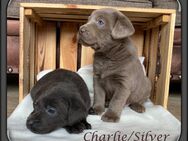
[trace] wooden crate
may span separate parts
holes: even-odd
[[[93,10],[108,7],[106,6],[78,5],[56,4],[32,3],[22,3],[20,9],[20,41],[19,82],[19,101],[21,101],[25,95],[29,93],[30,90],[36,81],[36,77],[37,73],[45,69],[64,68],[75,71],[81,66],[92,63],[92,57],[93,51],[89,48],[81,47],[77,42],[76,35],[80,25],[84,24],[87,20],[87,18]],[[133,40],[136,47],[137,47],[139,56],[145,56],[145,64],[147,75],[151,81],[153,86],[151,98],[155,104],[160,104],[166,108],[167,106],[169,91],[169,86],[172,51],[174,31],[176,11],[169,9],[150,9],[140,8],[118,7],[112,7],[119,10],[129,17],[133,23],[136,30],[136,33],[131,37]]]

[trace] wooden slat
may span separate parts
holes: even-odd
[[[58,13],[52,14],[51,13],[45,14],[47,13],[43,14],[44,13],[40,14],[39,13],[40,17],[47,18],[53,18],[60,19],[58,18],[68,19],[72,19],[85,20],[89,17],[85,15],[75,15],[61,14],[56,14]]]
[[[147,23],[146,23],[145,27],[146,25],[146,29],[152,28],[156,27],[160,25],[167,24],[168,23],[170,19],[170,15],[163,15],[159,17],[151,21],[150,21]]]
[[[38,8],[34,7],[33,9],[37,12],[36,13],[42,17],[43,16],[50,14],[51,16],[56,14],[61,15],[83,16],[89,16],[92,12],[94,10],[88,9],[56,9],[52,8],[50,11],[49,8]],[[120,11],[128,17],[131,18],[156,18],[162,15],[162,13],[148,13],[150,12],[146,13],[134,12],[133,13],[130,11]],[[113,8],[115,8],[114,6]]]
[[[140,29],[145,29],[146,28],[145,25],[145,21],[144,23],[142,22],[133,22],[131,23],[135,26],[139,26]]]
[[[41,26],[43,23],[42,19],[31,9],[25,9],[25,13],[24,13],[26,17],[27,17]]]
[[[34,11],[39,14],[52,14],[71,15],[75,15],[79,16],[81,15],[85,16],[89,16],[93,10],[103,8],[115,8],[120,11],[122,12],[130,18],[156,18],[162,15],[163,14],[167,14],[175,13],[175,10],[169,9],[162,9],[150,8],[146,8],[120,7],[105,6],[91,5],[86,5],[60,4],[48,4],[34,3],[30,4],[26,3],[22,3],[21,5],[28,8],[33,8]]]
[[[91,5],[85,5],[69,4],[55,4],[39,3],[21,3],[21,6],[29,8],[34,7],[40,9],[38,8],[45,9],[52,9],[56,10],[63,9],[75,9],[76,12],[83,10],[86,10],[90,12],[91,11],[97,9],[105,8],[109,7],[109,8],[113,6],[107,6]],[[175,13],[175,10],[171,9],[167,9],[151,8],[141,8],[125,7],[112,7],[117,9],[118,9],[118,10],[127,12],[140,13],[141,16],[143,12],[144,13],[153,13],[160,14],[164,13],[168,14]]]
[[[155,77],[156,71],[157,57],[158,43],[159,39],[158,41],[159,37],[159,27],[152,29],[151,32],[151,39],[150,43],[149,56],[148,77],[150,80],[152,84],[152,86],[151,97],[150,97],[153,102],[155,102],[155,96],[156,96],[154,92],[155,92]]]
[[[87,15],[70,15],[66,14],[68,15],[63,14],[59,14],[55,13],[56,14],[39,14],[40,17],[45,18],[61,19],[65,19],[78,20],[82,20],[87,21],[88,17]],[[139,22],[137,21],[142,22],[147,22],[152,20],[152,18],[137,17],[129,17],[129,19],[133,22]]]
[[[169,93],[169,88],[170,76],[171,62],[172,58],[173,40],[174,36],[175,20],[176,15],[174,12],[171,16],[170,22],[167,24],[162,26],[161,31],[161,41],[160,45],[161,61],[161,72],[158,79],[156,86],[156,103],[161,105],[166,108],[167,108],[168,99]]]
[[[49,21],[55,21],[68,22],[82,23],[86,23],[86,20],[72,19],[63,19],[49,18],[43,18],[44,20]]]
[[[142,30],[137,30],[136,28],[134,35],[132,36],[131,37],[132,40],[136,48],[137,48],[138,56],[142,56],[143,52],[144,37],[144,31]]]
[[[61,8],[63,9],[59,8],[52,8],[50,12],[49,9],[50,8],[41,8],[33,7],[33,8],[36,12],[36,13],[40,15],[41,14],[55,14],[70,15],[79,15],[77,16],[81,15],[85,16],[89,16],[93,10],[86,9],[78,11],[78,9],[71,9]]]
[[[30,80],[29,78],[30,82],[30,89],[32,88],[35,82],[35,76],[36,78],[35,71],[35,24],[34,22],[30,22],[30,34],[31,32],[30,41],[30,47],[29,52],[30,60],[29,62],[30,66],[30,70],[29,68],[30,72]]]
[[[30,33],[30,28],[29,19],[24,16],[24,8],[22,7],[20,7],[20,40],[19,57],[19,102],[21,102],[24,97],[24,95],[28,94],[30,88],[29,79],[29,60],[30,62],[29,53]]]
[[[148,31],[145,31],[144,43],[143,56],[145,57],[144,64],[146,71],[146,75],[148,76],[149,61],[149,57],[150,53],[149,54],[150,44],[151,34],[151,30],[146,30]]]
[[[94,50],[89,47],[82,46],[82,51],[81,55],[82,53],[81,58],[81,67],[85,66],[86,65],[93,64],[93,58]]]
[[[35,10],[38,15],[45,16],[46,14],[50,14],[51,16],[54,15],[58,14],[59,15],[68,15],[83,16],[89,16],[92,12],[94,10],[88,9],[80,9],[80,11],[77,9],[49,9],[45,8],[41,9],[42,8],[34,8],[36,7],[32,8]],[[133,13],[129,11],[120,11],[128,17],[131,18],[156,18],[160,16],[162,15],[159,13],[148,13],[150,12],[146,13],[134,12]],[[114,6],[113,8],[115,8]]]
[[[33,77],[40,71],[44,69],[55,69],[56,63],[56,30],[55,23],[47,21],[48,23],[43,22],[41,28],[38,24],[37,27],[36,38],[34,38],[33,25],[30,20],[40,23],[40,20],[45,19],[49,20],[61,20],[61,14],[66,14],[69,16],[62,19],[65,20],[74,20],[78,22],[85,22],[86,19],[81,20],[75,16],[83,16],[84,18],[91,14],[93,10],[97,9],[111,7],[109,6],[83,5],[52,4],[32,3],[24,3],[20,9],[20,53],[19,96],[19,100],[23,99],[24,94],[28,93],[33,84]],[[147,29],[145,39],[146,39],[144,44],[143,40],[143,36],[141,37],[143,30],[140,34],[136,34],[132,37],[135,44],[139,50],[139,56],[144,52],[148,57],[146,65],[148,72],[148,77],[154,82],[155,77],[156,65],[156,57],[158,36],[158,26],[162,24],[160,49],[161,57],[161,73],[156,84],[156,97],[154,97],[156,104],[160,104],[165,107],[167,106],[169,85],[170,71],[172,53],[173,39],[175,20],[175,10],[168,9],[168,10],[165,9],[145,8],[112,7],[118,9],[130,18],[135,25],[145,29],[152,28],[151,35]],[[76,23],[65,22],[65,23],[61,25],[60,50],[60,67],[76,71],[77,67],[77,45],[76,36],[78,28],[78,24]],[[93,61],[91,57],[93,53],[89,48],[82,49],[82,66],[85,64],[89,64]],[[30,14],[24,11],[24,7],[27,9],[31,9]],[[60,15],[59,19],[57,17],[53,17],[55,13]],[[31,47],[35,46],[33,41],[36,40],[36,49]],[[35,59],[33,59],[33,55],[36,51]],[[31,15],[24,17],[24,14]],[[143,46],[147,48],[143,50]],[[52,14],[50,19],[49,14]],[[71,14],[74,17],[70,17]],[[36,64],[34,67],[32,64]],[[40,17],[42,14],[43,18]],[[33,71],[33,66],[35,69]],[[152,81],[152,86],[154,84]],[[150,21],[152,18],[152,22]]]
[[[145,17],[147,18],[143,17],[129,17],[129,19],[133,22],[143,22],[144,23],[152,20],[152,18],[147,17],[149,18]]]
[[[38,73],[43,70],[46,69],[55,69],[56,67],[56,23],[52,22],[48,22],[44,24],[42,25],[44,26],[36,26],[37,30],[36,45],[37,45],[36,56],[36,69],[35,67],[36,71],[34,72]]]
[[[78,25],[77,23],[73,23],[65,22],[61,24],[60,41],[60,68],[64,68],[69,70],[76,71],[77,69],[77,37]]]
[[[82,23],[82,24],[86,23],[87,20],[72,19],[63,19],[49,18],[43,18],[43,20],[48,21],[57,21],[66,22],[70,22],[79,23],[77,24]],[[135,27],[142,30],[146,28],[145,25],[144,27],[145,22],[133,22],[134,27]]]

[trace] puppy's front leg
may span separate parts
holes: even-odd
[[[118,122],[120,118],[121,113],[128,98],[130,94],[130,90],[129,89],[125,89],[120,88],[116,89],[116,90],[110,102],[108,110],[107,110],[101,118],[103,121],[110,122]]]
[[[90,114],[97,114],[99,115],[103,113],[105,109],[105,92],[101,85],[99,81],[100,77],[99,79],[97,75],[94,75],[94,101],[92,109],[90,109]]]
[[[88,123],[86,119],[85,119],[81,120],[81,121],[74,124],[70,126],[66,126],[65,129],[68,131],[66,132],[73,133],[77,134],[82,132],[86,129],[91,129],[91,125]]]

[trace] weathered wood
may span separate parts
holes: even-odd
[[[79,9],[51,9],[53,10],[42,8],[44,9],[38,8],[34,8],[37,14],[41,16],[42,17],[44,16],[45,17],[49,15],[49,16],[54,17],[56,15],[69,15],[70,17],[73,16],[88,17],[91,13],[93,10],[80,9],[80,11],[77,10]],[[127,17],[132,18],[140,18],[147,19],[156,18],[160,16],[162,14],[158,13],[151,13],[147,12],[149,13],[141,12],[142,13],[136,12],[132,13],[131,11],[122,11],[124,10],[120,11],[125,14]]]
[[[31,9],[25,9],[24,13],[26,17],[27,17],[41,26],[42,26],[43,22],[43,20]]]
[[[30,43],[29,52],[30,60],[29,62],[30,66],[30,70],[29,68],[30,72],[30,79],[29,77],[30,83],[30,89],[34,86],[36,74],[35,73],[35,49],[36,51],[35,46],[35,24],[34,22],[30,22],[30,35],[31,33],[30,39]]]
[[[59,14],[60,15],[64,15],[89,16],[93,10],[102,8],[106,8],[109,7],[118,9],[130,18],[134,18],[136,21],[140,19],[138,18],[143,18],[142,23],[144,19],[146,21],[152,18],[156,18],[162,15],[163,14],[167,14],[167,15],[175,12],[175,10],[169,9],[161,9],[143,8],[139,8],[121,7],[104,6],[92,5],[85,5],[67,4],[34,4],[36,3],[32,4],[22,3],[21,5],[25,7],[29,8],[33,7],[34,11],[38,14],[48,14],[55,15]]]
[[[82,51],[81,55],[82,53],[81,60],[81,67],[85,66],[86,65],[93,64],[93,58],[94,50],[89,47],[82,46]]]
[[[50,18],[43,18],[44,20],[49,21],[57,21],[66,22],[70,22],[79,23],[77,24],[82,23],[86,23],[86,20],[72,19],[64,19]]]
[[[145,57],[144,64],[146,71],[146,75],[148,76],[149,63],[149,59],[150,51],[149,53],[150,48],[150,44],[151,40],[150,42],[151,38],[151,30],[146,30],[148,31],[145,31],[144,43],[143,56]]]
[[[54,18],[43,18],[44,20],[49,21],[57,21],[66,22],[70,22],[79,23],[77,24],[81,23],[85,23],[88,21],[86,20],[72,19],[68,19]],[[137,29],[141,29],[142,30],[146,28],[145,25],[144,27],[145,22],[132,22],[135,28],[136,26]]]
[[[59,14],[55,13],[55,14],[50,13],[46,14],[47,13],[43,13],[38,15],[43,18],[45,18],[61,19],[65,19],[76,20],[82,20],[87,21],[89,15],[73,15],[63,14]],[[142,22],[147,22],[152,20],[152,18],[138,17],[129,17],[129,19],[133,22],[139,22],[137,21]]]
[[[77,56],[78,58],[77,49],[77,42],[76,37],[78,29],[80,23],[86,22],[87,16],[90,15],[93,10],[101,8],[106,8],[107,6],[76,5],[56,4],[22,4],[20,20],[21,18],[20,31],[21,36],[20,43],[20,75],[19,79],[20,87],[20,99],[23,99],[24,94],[28,93],[33,84],[33,77],[36,77],[36,74],[42,70],[47,69],[56,69],[56,26],[55,22],[62,20],[60,38],[60,67],[75,71],[77,70]],[[157,9],[127,8],[129,7],[113,7],[121,11],[131,19],[136,29],[136,33],[132,36],[133,42],[138,49],[138,55],[140,56],[145,55],[145,63],[147,74],[151,81],[154,89],[152,92],[152,97],[155,101],[155,103],[166,107],[167,103],[169,86],[170,70],[172,53],[172,49],[175,20],[175,10]],[[86,47],[82,47],[81,66],[92,63],[92,59],[93,50]],[[44,21],[43,26],[36,25],[35,29],[32,22],[34,20],[25,15],[24,18],[24,8],[30,9]],[[161,70],[158,79],[156,79],[156,71],[158,72],[156,67],[157,59],[159,26],[161,26],[161,40],[160,44],[161,62]],[[143,28],[147,29],[147,25],[150,29],[144,31]],[[54,23],[48,20],[54,20]],[[63,22],[67,20],[72,22]],[[36,29],[36,33],[32,31]],[[34,46],[37,48],[30,48]]]
[[[89,16],[92,12],[94,9],[93,10],[81,9],[80,10],[76,9],[48,9],[42,8],[44,9],[38,8],[34,8],[34,9],[38,15],[40,15],[42,17],[48,15],[52,16],[59,15],[66,15],[83,16]],[[147,19],[156,18],[160,16],[161,15],[160,13],[156,13],[142,12],[136,12],[128,11],[124,11],[125,8],[120,11],[123,13],[129,18],[140,18]],[[118,7],[112,7],[115,8],[119,9]],[[54,12],[51,12],[52,11]]]
[[[46,69],[55,69],[56,67],[56,23],[52,22],[47,22],[41,26],[36,25],[36,47],[37,45],[36,54],[36,59],[35,72],[38,73],[43,70]]]
[[[113,6],[107,6],[91,5],[87,5],[69,4],[56,4],[38,3],[21,3],[21,7],[22,6],[26,8],[33,8],[37,10],[41,10],[46,9],[46,10],[53,9],[53,12],[58,11],[63,11],[63,9],[70,10],[71,10],[72,13],[77,12],[75,13],[80,13],[83,9],[85,13],[86,14],[96,9],[107,8],[107,7],[111,7]],[[142,15],[143,13],[158,14],[168,14],[175,13],[175,10],[171,9],[162,9],[154,8],[156,9],[150,8],[141,8],[123,7],[116,7],[114,5],[113,8],[119,9],[117,10],[128,12],[139,13]]]
[[[170,18],[170,16],[168,15],[163,15],[159,17],[154,19],[154,20],[149,21],[145,26],[146,26],[146,30],[150,28],[154,28],[160,25],[167,24],[169,22]]]
[[[137,49],[138,56],[142,56],[143,55],[143,51],[144,37],[144,31],[142,30],[138,30],[136,29],[134,34],[135,35],[131,36],[132,42],[133,40],[133,43]]]
[[[43,13],[38,15],[42,16],[40,17],[49,18],[64,19],[76,19],[81,20],[85,20],[89,17],[86,15],[71,15],[65,14],[51,13]]]
[[[29,52],[30,34],[30,26],[29,19],[24,16],[24,8],[22,7],[20,7],[20,40],[19,57],[19,102],[21,102],[24,97],[24,95],[28,93],[30,89],[29,78],[29,66],[30,62],[29,57]]]
[[[156,101],[155,88],[156,71],[157,57],[158,46],[159,38],[159,27],[155,28],[154,27],[151,31],[150,47],[149,52],[148,73],[148,78],[150,79],[152,86],[151,97],[150,97],[153,102],[155,102]]]
[[[161,105],[166,108],[167,108],[168,97],[169,95],[169,91],[170,73],[171,66],[172,54],[173,44],[174,32],[175,22],[176,14],[174,13],[171,14],[170,22],[167,24],[162,26],[161,29],[161,41],[160,45],[161,63],[161,70],[156,86],[156,103]]]
[[[78,24],[74,23],[65,22],[61,24],[60,41],[60,68],[64,68],[69,70],[76,71],[77,69],[77,38]]]

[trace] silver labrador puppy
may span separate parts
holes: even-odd
[[[94,57],[94,102],[90,112],[94,114],[102,114],[105,109],[105,105],[109,106],[108,107],[107,111],[103,114],[101,120],[109,122],[115,122],[119,121],[121,113],[123,109],[125,104],[129,104],[130,108],[140,113],[146,111],[142,104],[150,97],[151,85],[149,79],[145,76],[140,62],[138,58],[136,49],[129,38],[135,31],[134,27],[130,21],[125,15],[118,11],[114,9],[105,8],[103,9],[95,10],[88,19],[87,23],[80,27],[78,35],[78,41],[85,46],[89,46],[95,50]]]

